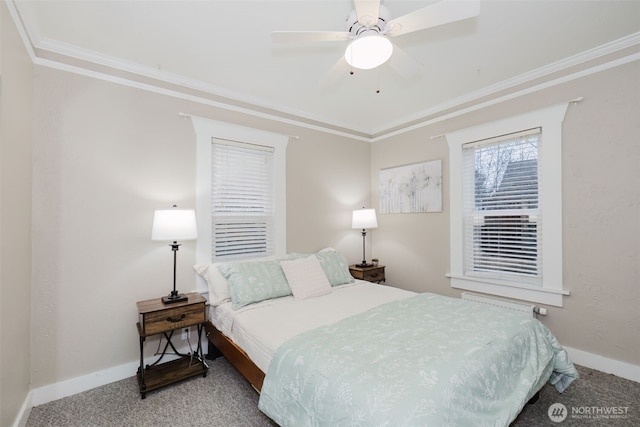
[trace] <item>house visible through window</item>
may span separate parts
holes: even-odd
[[[506,279],[524,283],[541,284],[542,226],[542,214],[539,201],[538,168],[539,160],[538,153],[541,141],[540,128],[519,134],[463,145],[463,167],[464,267],[465,275]]]
[[[518,116],[503,119],[446,134],[450,152],[450,276],[451,287],[562,307],[562,296],[570,293],[563,287],[562,260],[562,126],[567,104],[562,104]]]

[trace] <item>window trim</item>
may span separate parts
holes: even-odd
[[[563,287],[562,246],[562,124],[569,103],[564,103],[531,112],[463,129],[445,134],[449,146],[450,176],[450,272],[446,275],[451,278],[451,286],[455,288],[561,307],[563,306],[563,295],[570,295]],[[462,146],[469,142],[482,140],[537,127],[542,127],[543,149],[539,183],[541,189],[540,200],[544,225],[542,236],[543,247],[542,258],[542,286],[517,284],[501,280],[465,276],[463,266],[463,217]]]
[[[288,135],[265,131],[191,115],[192,122],[196,135],[196,214],[200,237],[196,243],[196,263],[212,263],[211,234],[211,156],[213,139],[221,139],[241,142],[249,144],[266,146],[274,148],[275,188],[275,256],[282,256],[286,255],[286,150],[289,140]]]

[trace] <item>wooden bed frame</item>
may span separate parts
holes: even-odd
[[[208,350],[207,359],[214,359],[223,355],[247,380],[258,393],[261,390],[265,375],[246,354],[246,353],[221,332],[208,320],[204,325],[208,342]]]

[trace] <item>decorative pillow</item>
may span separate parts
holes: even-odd
[[[327,294],[332,291],[331,285],[324,272],[316,256],[311,255],[310,257],[281,261],[280,263],[292,292],[295,299],[300,300]]]
[[[292,252],[294,253],[290,253],[287,255],[287,259],[296,259],[308,257],[313,255],[315,254],[313,253],[304,253]],[[334,248],[328,247],[327,247],[322,249],[315,253],[316,254],[318,254],[326,252],[336,252]]]
[[[203,264],[198,264],[193,267],[197,274],[207,281],[209,292],[209,296],[208,303],[214,306],[217,306],[223,303],[231,301],[231,297],[227,280],[219,271],[218,266],[224,262],[217,262],[219,263]],[[224,264],[231,264],[251,262],[273,260],[279,259],[275,256],[269,256],[247,260],[226,261]]]
[[[273,260],[271,261],[232,263],[220,263],[218,266],[219,271],[227,280],[233,308],[236,309],[254,303],[269,299],[290,295],[291,291],[286,278],[278,261]]]
[[[350,274],[348,261],[342,253],[335,251],[326,251],[315,254],[330,283],[333,286],[350,283],[352,283],[356,280]]]
[[[213,306],[217,306],[223,303],[231,300],[227,281],[218,270],[218,264],[199,264],[194,266],[195,272],[205,279],[208,285],[209,293],[209,303]]]
[[[314,254],[308,253],[288,253],[286,259],[289,260],[294,260],[308,257]]]

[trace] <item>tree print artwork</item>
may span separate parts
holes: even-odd
[[[379,188],[380,214],[397,213],[411,213],[442,212],[442,184],[441,159],[425,162],[379,170]]]

